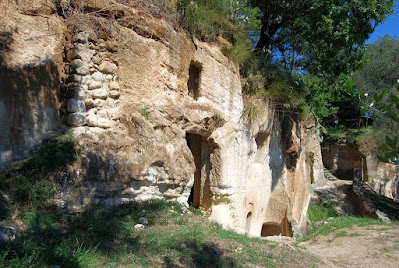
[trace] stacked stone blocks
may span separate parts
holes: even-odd
[[[104,39],[100,40],[97,45],[89,41],[89,32],[83,31],[75,35],[73,39],[73,49],[69,52],[70,66],[70,74],[67,81],[66,88],[68,98],[66,102],[67,117],[66,118],[68,124],[72,126],[85,126],[105,128],[109,128],[113,125],[113,121],[119,120],[119,112],[118,108],[120,92],[120,87],[117,81],[117,75],[118,67],[116,63],[110,60],[107,56],[107,51]]]

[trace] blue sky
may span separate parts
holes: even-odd
[[[374,32],[371,36],[367,42],[368,43],[373,43],[379,38],[377,37],[382,37],[387,34],[391,36],[394,36],[399,38],[399,0],[396,0],[395,3],[396,6],[394,8],[395,13],[392,15],[388,16],[384,24],[381,24],[377,26]]]

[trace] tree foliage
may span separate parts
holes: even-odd
[[[259,8],[262,14],[261,18],[262,26],[259,40],[256,46],[257,50],[263,50],[278,56],[289,70],[306,70],[309,74],[317,75],[321,73],[336,76],[349,73],[358,67],[362,57],[363,45],[378,24],[384,21],[386,14],[392,13],[393,0],[354,0],[350,1],[336,0],[326,0],[322,1],[310,0],[269,0],[250,0],[251,4]]]

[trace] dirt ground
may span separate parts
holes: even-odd
[[[355,227],[342,229],[326,236],[321,235],[311,240],[305,242],[299,243],[299,247],[303,248],[311,254],[321,259],[324,263],[319,267],[376,267],[393,268],[399,267],[399,226],[366,226],[362,227],[354,226]]]

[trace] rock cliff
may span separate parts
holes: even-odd
[[[5,166],[39,143],[51,133],[67,128],[77,141],[80,153],[77,162],[66,171],[55,203],[68,210],[76,211],[93,202],[116,204],[129,201],[159,198],[185,203],[189,202],[210,214],[209,218],[228,228],[255,236],[283,235],[300,237],[308,228],[307,212],[312,183],[323,179],[321,152],[314,126],[302,122],[293,115],[277,113],[271,101],[261,104],[262,113],[250,124],[245,116],[239,67],[223,55],[217,44],[198,42],[194,44],[189,35],[175,25],[153,14],[138,4],[128,6],[112,1],[86,1],[82,9],[100,16],[68,11],[68,1],[61,1],[56,14],[56,5],[43,1],[33,1],[31,5],[22,4],[2,6],[0,28],[2,39],[2,64],[0,89],[0,120],[4,128],[0,137],[1,166]]]

